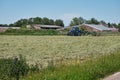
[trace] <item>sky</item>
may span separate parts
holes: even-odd
[[[120,23],[120,0],[0,0],[0,24],[8,24],[13,23],[20,19],[27,18],[27,19],[33,17],[47,17],[55,20],[56,19],[62,19],[64,22],[65,26],[68,26],[73,17],[82,17],[86,19],[88,19],[95,18],[99,20],[103,20],[107,22],[114,23]]]

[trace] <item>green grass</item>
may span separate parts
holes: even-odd
[[[120,32],[101,32],[97,34],[100,34],[100,36],[120,36]]]
[[[100,79],[105,77],[106,76],[111,74],[120,70],[120,52],[116,52],[118,53],[115,53],[107,55],[101,56],[97,58],[88,60],[86,62],[79,64],[72,66],[74,65],[66,66],[60,66],[55,68],[54,71],[50,70],[51,69],[46,69],[38,73],[30,74],[26,77],[20,80],[100,80]]]

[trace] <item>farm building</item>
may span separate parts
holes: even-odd
[[[118,29],[114,27],[112,28],[110,28],[112,32],[118,32]]]
[[[97,32],[109,31],[113,31],[115,32],[119,31],[115,28],[109,28],[105,26],[101,25],[89,24],[82,24],[80,27],[88,31],[92,32],[94,32],[92,31]]]
[[[30,29],[61,29],[62,27],[61,26],[51,25],[41,25],[35,24],[33,25],[27,25],[27,28]]]
[[[20,29],[20,27],[4,27],[0,26],[0,32],[5,32],[6,30],[10,28],[13,29]]]

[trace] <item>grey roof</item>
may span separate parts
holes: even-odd
[[[1,29],[6,29],[10,28],[15,29],[20,29],[20,27],[4,27],[0,26]]]
[[[31,25],[34,26],[46,28],[61,28],[61,26],[51,25],[44,25],[36,24]]]
[[[39,25],[42,27],[54,28],[60,28],[62,26],[50,25]]]
[[[102,31],[107,30],[111,30],[111,29],[102,25],[89,24],[83,24],[83,25],[89,26]]]

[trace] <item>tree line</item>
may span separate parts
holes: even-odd
[[[34,17],[36,18],[22,19],[21,19],[12,24],[6,25],[8,24],[0,24],[0,26],[7,27],[12,27],[10,26],[15,27],[20,27],[32,24],[36,24],[47,25],[54,25],[64,27],[64,24],[62,20],[60,19],[55,19],[57,20],[50,19],[46,17],[43,18],[39,17]]]
[[[55,25],[59,26],[64,27],[64,23],[63,20],[59,19],[53,20],[54,19],[50,19],[46,17],[43,18],[39,17],[34,17],[36,18],[22,19],[21,19],[12,24],[6,25],[8,24],[0,24],[0,26],[7,27],[8,26],[9,27],[13,26],[11,27],[17,27],[15,26],[20,27],[25,26],[30,24],[34,24],[49,25]],[[84,23],[87,24],[101,24],[108,27],[115,27],[120,29],[120,23],[116,24],[117,23],[109,23],[111,22],[108,23],[103,20],[99,21],[97,19],[93,18],[92,18],[89,20],[87,20],[82,17],[74,17],[71,21],[69,25],[72,26],[80,25]]]

